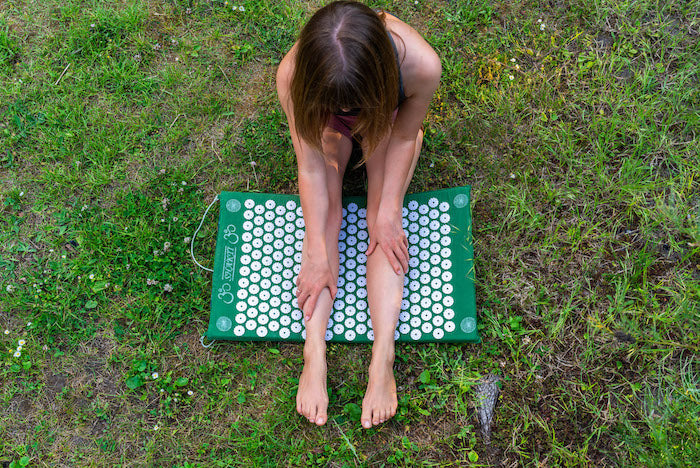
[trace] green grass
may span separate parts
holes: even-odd
[[[302,347],[284,343],[218,344],[206,350],[198,343],[208,320],[210,277],[190,262],[187,242],[208,202],[221,190],[293,193],[297,190],[294,154],[274,87],[275,67],[308,17],[322,2],[248,1],[88,2],[51,0],[44,2],[5,2],[0,13],[0,287],[0,406],[0,461],[13,466],[82,465],[227,466],[499,466],[692,466],[700,464],[700,328],[700,196],[698,131],[700,124],[700,10],[695,2],[576,0],[568,2],[463,0],[371,3],[397,14],[424,35],[443,60],[443,79],[428,115],[424,147],[410,191],[422,191],[469,183],[473,187],[473,223],[481,345],[398,345],[396,367],[399,398],[398,416],[378,429],[361,430],[358,410],[366,383],[369,347],[329,345],[330,422],[323,428],[310,427],[294,410]],[[502,388],[488,447],[480,437],[473,386],[488,372],[501,376]],[[212,261],[216,225],[211,218],[198,238],[198,255],[206,265]],[[13,357],[20,340],[25,340],[20,357]]]

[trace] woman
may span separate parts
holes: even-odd
[[[298,40],[282,60],[277,73],[277,92],[288,121],[298,165],[299,188],[306,229],[301,268],[297,283],[297,299],[306,321],[304,361],[297,397],[297,411],[312,423],[323,425],[327,420],[328,397],[326,387],[325,333],[333,304],[339,269],[338,237],[342,219],[342,179],[354,144],[360,145],[366,167],[368,189],[367,218],[370,243],[367,253],[367,292],[374,337],[367,389],[362,406],[361,424],[365,429],[383,423],[395,414],[397,406],[396,384],[393,373],[394,339],[408,264],[407,239],[402,228],[403,199],[415,168],[423,139],[422,123],[439,82],[442,67],[436,53],[415,30],[392,15],[376,12],[359,2],[333,2],[314,14],[302,31]]]

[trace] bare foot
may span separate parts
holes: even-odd
[[[308,349],[305,345],[304,354],[304,366],[299,381],[299,385],[296,400],[296,408],[298,413],[305,417],[311,422],[320,426],[326,423],[327,417],[328,398],[326,382],[326,375],[327,371],[325,355],[325,346],[314,349]]]
[[[368,384],[362,407],[361,423],[364,428],[370,428],[379,424],[383,423],[395,415],[398,405],[397,398],[396,385],[393,372],[393,353],[389,356],[386,355],[382,356],[378,355],[373,357],[369,367],[369,375]]]

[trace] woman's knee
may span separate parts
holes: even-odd
[[[339,132],[329,127],[326,127],[323,132],[322,137],[322,149],[324,154],[328,160],[343,161],[349,158],[352,147],[352,143],[349,139]]]

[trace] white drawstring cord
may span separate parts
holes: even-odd
[[[199,225],[191,239],[190,245],[190,249],[191,257],[195,264],[204,270],[211,272],[213,272],[213,269],[206,268],[197,261],[194,255],[194,243],[197,235],[202,226],[205,219],[208,213],[211,208],[219,199],[218,195],[216,195],[213,201],[209,205],[206,210]]]
[[[198,233],[199,232],[208,213],[211,208],[219,199],[218,195],[216,195],[205,211],[203,216],[191,240],[190,245],[190,251],[191,257],[194,263],[201,268],[206,271],[213,272],[213,270],[205,267],[199,263],[196,259],[194,255],[194,242]],[[200,344],[205,348],[210,348],[215,342],[215,340],[207,345],[204,344],[205,335],[200,336]]]

